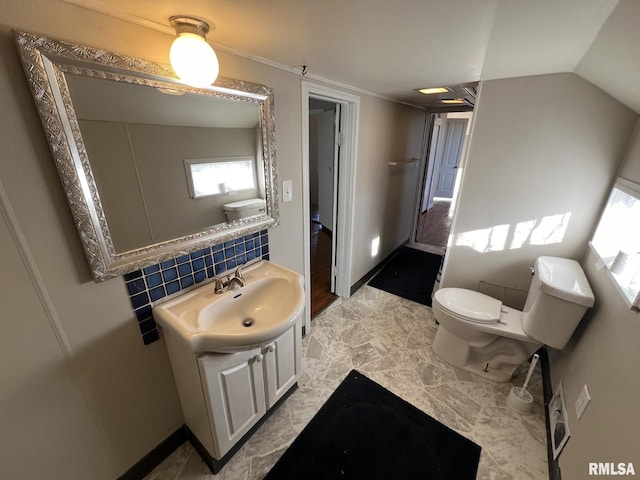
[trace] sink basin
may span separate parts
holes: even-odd
[[[270,342],[288,329],[296,321],[304,306],[303,276],[268,261],[263,260],[243,269],[246,285],[236,290],[229,290],[221,294],[215,294],[213,283],[207,284],[154,307],[153,312],[154,318],[169,335],[173,335],[186,342],[194,353],[209,352],[225,353],[246,350]]]

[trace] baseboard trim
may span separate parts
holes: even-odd
[[[553,395],[553,391],[551,382],[550,367],[547,348],[548,347],[544,346],[539,349],[543,387],[543,396],[545,415],[547,442],[547,450],[549,474],[549,480],[561,480],[561,475],[558,461],[553,459],[549,410],[548,406]]]
[[[157,446],[120,477],[117,480],[141,480],[170,455],[187,440],[187,429],[185,425],[182,426]]]
[[[184,443],[188,440],[214,474],[218,472],[251,436],[277,409],[299,386],[296,382],[258,422],[223,458],[222,460],[218,460],[210,456],[204,447],[186,425],[183,425],[122,475],[117,480],[141,480],[150,473]]]
[[[354,284],[352,286],[350,290],[350,295],[352,295],[357,291],[364,285],[377,273],[401,250],[409,241],[408,239],[400,245],[395,249],[386,257],[368,272],[359,280]]]

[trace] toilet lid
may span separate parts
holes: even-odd
[[[265,207],[265,200],[258,198],[254,198],[252,199],[242,200],[230,203],[224,204],[223,209],[227,211],[234,211],[241,210],[245,208]]]
[[[501,312],[502,302],[486,295],[472,290],[457,288],[444,288],[436,291],[434,298],[442,309],[469,321],[481,323],[495,323],[499,321]]]

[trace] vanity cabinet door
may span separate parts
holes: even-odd
[[[293,385],[297,380],[301,372],[302,334],[301,322],[299,318],[292,327],[274,341],[270,343],[264,348],[265,385],[266,391],[267,409],[271,408]]]
[[[264,357],[260,348],[248,351],[229,354],[207,354],[198,358],[199,367],[205,394],[207,398],[207,407],[216,449],[214,457],[221,459],[230,449],[266,412],[263,367]]]

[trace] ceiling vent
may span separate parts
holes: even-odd
[[[463,87],[463,91],[464,90],[466,94],[474,99],[477,97],[478,89],[478,87],[476,86],[467,86]]]

